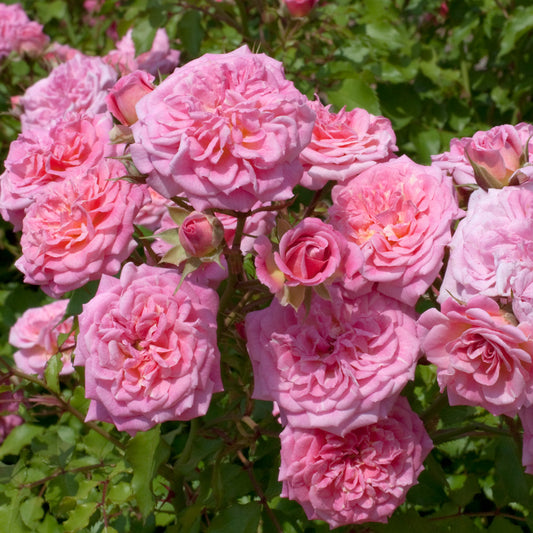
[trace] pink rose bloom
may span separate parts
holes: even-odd
[[[292,188],[301,179],[302,169],[297,157],[310,140],[314,121],[314,114],[307,105],[307,99],[284,76],[282,64],[262,54],[254,54],[244,46],[228,54],[207,54],[176,70],[153,91],[137,103],[138,121],[132,126],[135,142],[130,148],[134,163],[141,172],[148,174],[147,183],[165,197],[185,196],[198,212],[210,207],[242,211],[250,210],[256,203],[289,199],[292,195]]]
[[[323,106],[318,99],[308,105],[316,112],[317,116],[311,141],[300,154],[300,160],[304,167],[304,173],[300,183],[309,189],[316,190],[320,189],[330,180],[343,183],[354,178],[364,170],[379,162],[388,160],[397,149],[395,135],[389,120],[383,117],[371,115],[365,109],[355,109],[347,112],[344,108],[338,113],[329,112],[330,106]]]
[[[318,519],[326,521],[332,529],[340,526],[368,522],[386,522],[396,508],[404,502],[408,491],[415,484],[423,468],[423,462],[433,447],[432,443],[420,419],[411,409],[404,397],[398,399],[390,415],[374,424],[353,430],[343,437],[317,429],[299,429],[288,426],[281,432],[281,463],[279,479],[283,484],[281,495],[299,503],[310,520]]]
[[[284,0],[286,6],[290,13],[294,16],[302,17],[308,14],[318,2],[320,0]]]
[[[525,472],[528,474],[533,474],[533,406],[522,408],[519,412],[520,419],[522,423],[523,429],[522,463],[525,468]]]
[[[84,306],[79,319],[80,330],[75,351],[75,364],[85,366],[86,395],[91,401],[86,420],[99,420],[115,424],[118,429],[133,435],[138,431],[145,431],[157,424],[170,420],[188,420],[206,414],[213,393],[221,391],[220,356],[217,345],[217,323],[218,297],[215,291],[185,281],[176,292],[181,277],[176,271],[143,265],[139,266],[129,263],[123,268],[120,279],[104,275],[94,298]]]
[[[531,270],[533,266],[533,183],[527,183],[517,187],[506,187],[502,189],[476,190],[470,197],[468,211],[465,218],[460,221],[450,244],[450,257],[440,290],[439,303],[451,296],[466,301],[479,293],[492,297],[511,297],[514,281],[522,270]]]
[[[101,58],[77,55],[70,60],[54,68],[48,76],[28,88],[21,100],[24,112],[21,118],[23,132],[30,127],[37,126],[48,128],[55,122],[62,120],[65,114],[70,111],[83,112],[89,115],[94,115],[105,112],[107,108],[105,100],[108,91],[115,83],[117,79],[116,71],[109,65],[105,64]]]
[[[148,186],[138,185],[145,190],[145,202],[135,219],[134,224],[137,225],[142,226],[152,231],[162,228],[162,221],[164,217],[167,217],[171,220],[168,214],[168,207],[175,206],[173,202],[164,197]]]
[[[467,405],[480,406],[497,416],[504,414],[514,417],[521,407],[529,405],[533,402],[533,324],[523,323],[516,326],[508,320],[495,301],[483,295],[473,296],[464,306],[450,297],[442,303],[440,312],[434,308],[427,310],[419,319],[422,347],[429,361],[437,366],[437,379],[442,391],[447,388],[450,405]]]
[[[39,54],[49,42],[49,38],[42,31],[42,26],[36,22],[30,21],[27,15],[19,4],[6,5],[0,2],[0,60],[6,57],[12,52],[16,52],[20,54],[26,53],[32,55]]]
[[[155,87],[153,84],[154,77],[150,74],[141,70],[137,70],[120,78],[110,91],[106,98],[106,102],[109,110],[118,121],[122,124],[128,126],[137,121],[137,115],[135,107],[137,103],[142,97],[151,92]]]
[[[348,242],[344,236],[330,225],[316,218],[305,218],[296,226],[285,233],[279,241],[279,252],[273,252],[273,262],[270,257],[272,253],[270,242],[266,236],[259,237],[256,242],[255,249],[258,253],[255,263],[258,279],[271,289],[279,283],[281,287],[312,286],[329,283],[345,275],[349,278],[353,278],[360,269],[363,263],[363,255],[359,247],[352,242]],[[272,292],[280,293],[279,289]]]
[[[123,76],[136,70],[143,70],[155,76],[160,73],[165,74],[173,71],[177,66],[179,62],[180,52],[176,50],[170,49],[169,39],[165,29],[157,29],[151,49],[151,50],[136,57],[135,45],[132,36],[133,30],[129,29],[122,39],[116,43],[116,48],[103,57],[103,60],[110,65],[117,68]]]
[[[97,167],[79,179],[72,178],[61,182],[50,184],[47,189],[29,208],[23,222],[23,233],[21,239],[22,255],[15,264],[25,275],[24,282],[40,285],[44,292],[56,298],[71,290],[81,287],[89,281],[99,279],[102,274],[114,275],[120,270],[121,262],[125,260],[137,245],[132,238],[133,230],[133,220],[141,206],[144,198],[144,190],[119,178],[125,173],[122,164],[114,160],[103,160]]]
[[[269,235],[275,224],[277,215],[276,211],[260,211],[247,217],[244,226],[243,234],[240,248],[242,253],[245,255],[251,251],[257,238],[261,235]],[[217,218],[220,220],[224,228],[224,238],[228,246],[232,246],[237,224],[237,218],[227,214],[219,213],[215,213]],[[258,203],[252,207],[252,210],[260,208],[262,204]]]
[[[50,63],[54,67],[71,59],[77,56],[85,56],[82,52],[67,45],[63,45],[53,41],[47,49],[43,55],[43,59]]]
[[[25,311],[10,330],[9,337],[9,344],[20,349],[14,353],[14,361],[18,368],[29,374],[37,374],[42,377],[48,360],[58,352],[58,335],[72,332],[73,322],[73,316],[63,320],[69,301],[65,299]],[[63,354],[62,358],[63,366],[60,374],[69,374],[74,372],[71,360],[71,356],[76,340],[73,332],[62,344]]]
[[[278,402],[282,422],[294,427],[322,429],[342,436],[356,428],[373,423],[387,415],[406,383],[413,378],[419,352],[419,342],[416,332],[416,324],[410,309],[395,300],[375,292],[353,300],[334,299],[330,302],[314,296],[308,313],[302,306],[297,312],[291,307],[283,307],[275,299],[267,309],[249,313],[246,317],[247,348],[253,365],[255,387],[253,397],[257,399]]]
[[[33,127],[25,130],[11,145],[5,164],[6,171],[0,176],[0,212],[3,218],[13,224],[16,232],[22,228],[22,221],[26,209],[34,200],[37,195],[43,193],[48,184],[74,176],[82,176],[99,163],[104,157],[116,155],[116,148],[109,144],[109,133],[113,125],[110,114],[101,114],[91,117],[74,113],[70,113],[49,128]]]
[[[363,275],[366,280],[377,283],[377,290],[413,306],[436,278],[442,265],[445,248],[451,238],[451,225],[454,219],[459,218],[463,213],[458,207],[456,199],[450,180],[439,169],[415,164],[406,155],[388,162],[376,164],[345,185],[337,185],[332,192],[333,205],[329,211],[329,222],[349,239],[359,245],[365,257]]]
[[[519,322],[531,322],[533,325],[533,269],[532,271],[533,264],[530,268],[521,268],[510,281],[512,300],[512,307],[513,313]]]
[[[17,414],[22,397],[21,391],[13,392],[9,390],[4,392],[0,393],[0,443],[2,443],[14,427],[20,425],[25,421]],[[1,385],[6,385],[5,380],[1,380],[5,382]]]
[[[478,131],[470,138],[452,139],[450,143],[450,151],[432,157],[433,164],[452,176],[455,182],[460,185],[476,183],[473,168],[468,158],[491,174],[495,179],[503,184],[507,185],[512,174],[521,167],[520,158],[526,144],[533,133],[533,126],[526,123],[521,123],[516,126],[508,125],[497,126],[487,131]],[[531,158],[533,150],[528,150]]]

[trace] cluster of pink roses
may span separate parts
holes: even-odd
[[[103,58],[75,53],[20,98],[22,133],[12,145],[0,181],[0,213],[21,232],[22,257],[15,263],[29,281],[56,299],[92,280],[100,280],[99,289],[80,314],[73,364],[85,366],[86,396],[91,400],[87,419],[109,422],[132,435],[169,420],[188,420],[206,413],[213,394],[222,390],[217,332],[218,295],[213,287],[240,274],[234,264],[251,252],[255,257],[255,276],[275,298],[267,308],[247,313],[244,330],[254,373],[254,398],[274,402],[281,424],[281,494],[300,502],[309,518],[326,520],[332,527],[369,521],[386,521],[415,483],[432,444],[419,418],[401,395],[423,353],[437,366],[439,382],[454,404],[481,405],[493,413],[528,416],[533,397],[533,343],[532,339],[533,285],[531,258],[533,188],[527,181],[531,125],[508,126],[453,143],[454,156],[437,156],[432,167],[416,164],[406,156],[396,157],[396,138],[388,120],[359,109],[335,113],[318,101],[309,101],[285,76],[281,62],[243,47],[227,54],[207,54],[177,69],[156,86],[153,74],[173,70],[180,57],[160,30],[149,53],[136,57],[130,32]],[[26,372],[42,374],[47,360],[58,350],[58,335],[71,333],[72,320],[61,321],[67,304],[61,300],[21,318],[10,334],[17,365]],[[322,218],[293,214],[275,218],[298,184],[319,192],[332,182],[331,205]],[[414,307],[439,276],[447,247],[451,251],[439,297],[442,310],[430,309],[418,319]],[[138,245],[133,237],[136,224],[150,230],[155,241],[145,242],[148,264],[134,264],[130,257]],[[471,194],[466,217],[458,205],[452,178],[461,184],[478,182],[484,189]],[[61,345],[65,372],[71,371],[71,337]],[[451,226],[462,217],[453,236]]]

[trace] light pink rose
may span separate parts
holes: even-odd
[[[217,345],[217,321],[218,297],[215,291],[184,281],[176,292],[181,277],[176,271],[143,265],[139,266],[129,263],[123,268],[120,279],[104,275],[94,298],[84,306],[79,319],[80,331],[75,352],[75,364],[85,366],[85,385],[87,398],[91,399],[87,420],[99,420],[115,424],[118,429],[133,435],[138,431],[145,431],[157,424],[170,420],[188,420],[206,414],[213,393],[221,391],[220,356]]]
[[[137,70],[120,78],[114,86],[110,90],[106,98],[106,102],[109,110],[120,123],[128,126],[137,121],[137,115],[135,106],[142,97],[151,92],[155,87],[153,84],[154,77],[145,71]]]
[[[173,71],[178,65],[180,56],[180,52],[176,50],[170,49],[169,39],[165,29],[157,29],[151,49],[151,50],[136,57],[135,45],[132,36],[133,30],[129,29],[122,39],[116,43],[116,48],[103,57],[103,61],[117,68],[123,76],[136,70],[143,70],[155,76],[161,74],[165,74]]]
[[[266,235],[270,233],[275,224],[277,214],[276,211],[259,211],[247,217],[244,226],[240,249],[244,256],[252,250],[257,237],[261,235]],[[228,246],[232,246],[237,226],[237,218],[228,214],[218,213],[214,213],[221,222],[224,228],[224,238]],[[258,203],[251,208],[253,210],[260,208],[262,204]]]
[[[317,429],[298,429],[288,426],[281,432],[281,463],[279,479],[283,484],[281,496],[297,501],[303,508],[308,518],[325,520],[332,529],[340,526],[368,522],[386,522],[398,506],[404,502],[408,491],[415,484],[423,468],[423,462],[433,447],[432,443],[420,419],[411,409],[405,398],[399,398],[389,416],[373,424],[353,430],[343,437]]]
[[[269,239],[265,236],[259,237],[256,242],[255,248],[258,253],[255,263],[258,278],[261,282],[270,287],[275,285],[278,280],[282,280],[284,286],[293,287],[301,285],[306,286],[314,286],[331,282],[345,275],[352,279],[360,269],[363,263],[363,255],[360,249],[356,244],[347,241],[345,237],[331,226],[317,218],[307,217],[283,235],[279,243],[279,251],[273,252],[273,264],[269,257],[272,252],[266,244]],[[273,265],[275,270],[271,271]]]
[[[463,213],[458,207],[450,179],[435,168],[415,164],[406,155],[388,162],[376,164],[345,185],[336,185],[332,193],[333,205],[329,211],[329,222],[349,239],[360,246],[365,257],[363,276],[366,280],[377,283],[377,290],[412,306],[434,281],[442,265],[445,248],[451,238],[451,225],[454,219],[459,218]]]
[[[20,54],[26,53],[32,55],[39,54],[49,42],[49,38],[42,31],[42,26],[36,22],[30,21],[27,15],[19,4],[6,5],[0,2],[0,60],[6,57],[12,52],[16,52]]]
[[[497,126],[487,131],[478,131],[470,138],[452,139],[450,143],[450,151],[442,153],[432,157],[433,165],[437,166],[452,176],[455,182],[460,185],[464,185],[476,183],[473,168],[468,158],[492,174],[496,180],[506,186],[513,173],[521,167],[520,158],[526,144],[533,133],[533,126],[526,123],[521,123],[516,126],[508,125]],[[533,144],[528,154],[533,156]]]
[[[139,185],[145,189],[145,203],[137,215],[134,222],[135,225],[143,226],[149,230],[154,231],[162,227],[162,219],[167,216],[170,223],[171,219],[168,215],[168,207],[175,206],[173,202],[164,197],[148,186]]]
[[[314,296],[308,311],[302,306],[297,313],[292,307],[283,307],[275,299],[267,309],[249,313],[246,317],[247,348],[253,365],[255,387],[253,398],[278,402],[282,422],[301,428],[319,428],[342,436],[356,428],[372,423],[387,415],[404,386],[413,377],[419,353],[419,342],[416,332],[416,324],[410,309],[395,300],[375,292],[353,300],[340,300],[333,298],[331,302]]]
[[[3,218],[13,224],[16,232],[22,228],[22,221],[26,209],[34,200],[37,195],[43,193],[48,184],[66,179],[71,176],[82,176],[99,163],[104,157],[116,155],[116,149],[109,144],[109,133],[113,125],[110,114],[101,114],[91,117],[75,113],[70,113],[49,128],[33,127],[25,130],[11,145],[5,164],[6,171],[0,176],[0,212]]]
[[[147,183],[168,199],[180,195],[186,196],[196,210],[201,211],[210,207],[246,211],[251,209],[257,202],[284,200],[292,196],[292,189],[301,177],[302,169],[298,159],[299,153],[310,140],[314,121],[314,114],[307,105],[307,99],[284,76],[282,64],[262,54],[253,54],[246,46],[227,54],[207,54],[176,70],[153,91],[137,103],[138,121],[132,126],[135,142],[130,148],[134,163],[141,172],[148,174]]]
[[[48,128],[55,122],[62,120],[65,114],[70,111],[83,112],[89,115],[94,115],[105,112],[107,108],[105,100],[108,91],[115,83],[117,79],[116,71],[109,65],[105,64],[101,58],[77,55],[65,63],[61,64],[53,69],[47,78],[42,79],[27,89],[20,101],[25,111],[21,117],[23,131],[30,127],[37,126]]]
[[[525,468],[525,472],[528,474],[533,474],[533,406],[522,408],[519,413],[520,418],[523,428],[522,464]]]
[[[77,56],[84,56],[84,54],[80,51],[67,45],[63,45],[57,42],[53,42],[49,47],[47,47],[46,51],[43,55],[43,59],[49,63],[52,67],[56,67],[60,64],[65,62]]]
[[[286,6],[290,13],[294,16],[302,17],[308,14],[318,2],[320,0],[284,0]]]
[[[510,279],[510,283],[512,298],[511,302],[513,313],[519,322],[525,322],[527,321],[533,324],[533,260],[530,268],[526,267],[518,270],[515,275]]]
[[[514,417],[522,406],[531,405],[533,397],[533,324],[522,323],[517,326],[510,322],[494,300],[482,295],[472,297],[464,306],[450,297],[442,303],[440,312],[434,308],[427,310],[419,319],[422,348],[428,360],[437,366],[437,378],[442,392],[446,387],[450,405],[467,405],[480,406],[497,416],[504,414]]]
[[[451,296],[466,301],[478,294],[482,294],[493,297],[511,297],[514,281],[522,270],[531,270],[533,266],[533,183],[527,183],[520,186],[500,189],[478,190],[471,195],[466,216],[459,224],[450,243],[450,257],[440,290],[439,303]]]
[[[72,332],[73,316],[63,320],[69,301],[64,299],[36,308],[31,308],[25,311],[10,330],[9,337],[9,343],[19,349],[14,354],[15,365],[24,372],[31,374],[37,374],[42,377],[48,360],[58,352],[58,335]],[[71,360],[71,356],[75,343],[75,337],[73,332],[62,344],[62,358],[63,366],[60,374],[71,374],[74,370]]]
[[[23,222],[23,233],[21,239],[22,255],[15,264],[25,275],[24,282],[40,285],[44,292],[56,298],[61,296],[66,292],[80,287],[89,281],[99,279],[102,274],[115,275],[120,269],[121,262],[127,258],[137,245],[133,239],[133,220],[141,206],[144,198],[144,190],[119,178],[124,174],[124,167],[116,160],[103,160],[97,167],[79,179],[72,178],[49,185],[47,189],[28,209]]]
[[[300,183],[309,189],[316,190],[321,189],[329,180],[343,183],[354,178],[364,170],[379,162],[388,160],[397,149],[395,135],[389,120],[383,117],[371,115],[365,109],[355,109],[347,112],[344,108],[338,113],[334,113],[329,110],[330,106],[323,106],[318,99],[308,104],[316,112],[317,116],[311,141],[300,154],[300,160],[304,167],[304,173]]]

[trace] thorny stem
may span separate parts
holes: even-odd
[[[19,489],[26,488],[34,488],[42,484],[44,484],[64,474],[71,474],[83,472],[89,472],[96,469],[101,468],[108,467],[112,468],[116,465],[112,464],[107,465],[101,461],[101,462],[96,464],[83,466],[76,468],[68,470],[61,468],[52,474],[36,481],[29,483],[20,485]]]
[[[434,431],[430,436],[434,444],[438,444],[449,441],[458,439],[469,436],[478,437],[500,435],[510,437],[512,436],[508,430],[501,429],[479,423],[473,423],[463,427]]]
[[[501,517],[519,521],[526,522],[526,518],[495,510],[496,511],[472,512],[460,512],[450,515],[435,517],[428,517],[427,520],[430,521],[438,521],[452,519],[464,516],[473,518],[478,517],[490,517],[501,516]]]

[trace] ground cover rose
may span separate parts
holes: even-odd
[[[341,277],[353,278],[361,268],[363,261],[363,255],[359,247],[355,244],[347,241],[345,237],[331,226],[317,218],[308,217],[284,233],[279,242],[279,251],[272,252],[272,245],[266,236],[261,236],[256,240],[255,249],[258,254],[255,259],[255,263],[258,279],[280,298],[281,302],[286,304],[286,296],[283,291],[287,288],[302,286],[315,286],[332,282]]]
[[[433,164],[451,175],[456,183],[460,185],[475,184],[476,180],[470,160],[487,171],[499,182],[503,185],[507,185],[512,174],[522,166],[521,155],[533,132],[533,126],[524,122],[514,126],[508,124],[495,127],[487,131],[478,131],[471,137],[450,140],[450,150],[441,154],[432,156]],[[529,154],[533,153],[533,149],[527,150]]]
[[[470,197],[466,217],[460,221],[450,244],[450,255],[438,298],[439,303],[451,296],[466,301],[480,293],[488,296],[511,298],[513,286],[521,292],[515,281],[522,271],[527,271],[533,269],[533,184],[527,183],[517,187],[506,187],[502,189],[477,190]]]
[[[0,177],[0,212],[3,218],[13,224],[16,232],[22,229],[22,222],[25,211],[38,194],[42,194],[48,184],[66,179],[70,176],[81,176],[97,165],[104,157],[116,155],[117,148],[109,144],[109,136],[112,126],[111,116],[107,113],[92,116],[76,113],[68,113],[63,119],[53,124],[51,128],[34,127],[26,129],[16,140],[11,143],[8,155],[5,161],[5,171]]]
[[[442,266],[445,248],[451,238],[451,223],[463,214],[459,208],[449,179],[439,169],[415,164],[406,155],[397,159],[374,165],[345,185],[336,185],[332,192],[333,204],[329,211],[329,222],[349,240],[359,245],[365,257],[362,277],[376,284],[377,290],[412,306],[433,282]]]
[[[63,320],[69,301],[64,299],[40,307],[27,309],[11,328],[9,335],[9,343],[18,349],[13,355],[16,366],[24,372],[31,374],[37,374],[42,377],[48,360],[58,352],[58,338],[60,334],[66,334],[72,332],[73,322],[73,316]],[[68,374],[74,371],[71,360],[71,356],[75,343],[75,337],[73,332],[63,343],[63,350],[61,374]]]
[[[188,420],[206,413],[213,393],[223,390],[220,375],[220,356],[217,345],[217,324],[218,296],[214,290],[184,281],[176,292],[181,276],[174,270],[129,263],[123,267],[120,279],[104,275],[94,298],[84,306],[79,319],[80,331],[75,352],[75,364],[85,366],[86,395],[91,401],[86,420],[99,420],[115,424],[118,429],[133,435],[139,431],[145,431],[159,423],[170,420]]]
[[[289,425],[281,433],[281,463],[279,479],[283,484],[281,495],[299,503],[310,520],[318,519],[326,521],[331,528],[367,522],[385,522],[405,499],[408,491],[415,484],[423,468],[423,462],[432,448],[432,443],[420,419],[411,409],[405,398],[399,398],[388,417],[377,422],[351,431],[343,437],[317,429],[297,429]]]
[[[70,60],[55,67],[47,77],[37,82],[27,89],[20,101],[24,109],[21,119],[23,131],[30,127],[37,126],[48,128],[55,122],[62,120],[65,114],[72,111],[94,115],[107,111],[105,100],[108,91],[115,83],[118,77],[114,68],[104,62],[101,58],[77,55]]]
[[[133,221],[144,200],[144,190],[119,178],[124,175],[124,168],[118,161],[105,159],[100,164],[79,179],[73,178],[50,184],[45,192],[37,197],[28,209],[23,222],[23,233],[21,239],[22,255],[14,265],[25,274],[24,282],[40,285],[44,292],[56,298],[61,296],[66,292],[80,287],[89,281],[99,279],[102,274],[115,274],[120,270],[121,262],[127,258],[137,245],[133,239]]]
[[[148,174],[147,183],[166,198],[184,195],[198,212],[211,207],[241,211],[250,210],[258,202],[284,200],[292,196],[292,189],[300,179],[303,170],[297,156],[310,139],[315,116],[307,104],[307,99],[285,77],[281,63],[262,54],[254,54],[245,46],[227,54],[207,54],[177,69],[152,92],[140,100],[136,106],[138,121],[132,126],[135,142],[130,148],[134,163],[142,173]]]
[[[49,38],[42,32],[42,25],[30,20],[27,15],[19,4],[7,5],[0,2],[0,60],[6,57],[12,52],[33,54],[37,54],[41,52],[49,42]]]
[[[515,416],[520,408],[532,404],[533,398],[533,325],[529,323],[515,324],[509,321],[496,302],[488,297],[478,294],[462,304],[450,297],[441,304],[441,312],[434,308],[427,310],[419,319],[422,341],[422,348],[428,360],[437,366],[437,379],[442,391],[446,388],[450,405],[470,405],[483,407],[496,416],[502,415]]]
[[[282,423],[301,428],[317,428],[343,436],[355,428],[372,423],[387,415],[404,386],[412,378],[419,355],[419,342],[411,310],[397,301],[375,292],[352,300],[343,300],[333,297],[331,302],[314,295],[308,312],[303,306],[297,312],[291,307],[284,307],[275,300],[266,309],[249,313],[245,322],[248,352],[252,361],[255,387],[253,397],[260,400],[274,401],[278,404]]]
[[[300,160],[304,167],[304,173],[301,180],[301,184],[309,189],[316,190],[320,189],[330,180],[340,183],[344,183],[354,178],[364,170],[379,162],[388,160],[397,149],[395,135],[389,120],[383,117],[372,115],[365,110],[357,108],[347,112],[344,107],[337,113],[330,111],[330,106],[325,106],[317,99],[308,104],[317,115],[311,141],[304,149],[300,155]]]

